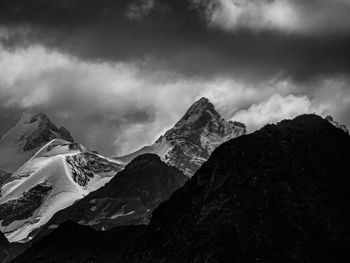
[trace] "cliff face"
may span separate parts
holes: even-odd
[[[350,238],[349,234],[350,224],[349,211],[350,201],[349,190],[350,182],[348,161],[350,157],[350,136],[317,115],[304,115],[290,121],[283,121],[276,125],[268,125],[255,133],[232,140],[219,147],[189,182],[155,210],[147,232],[139,242],[129,250],[126,256],[127,262],[347,262],[349,258],[348,248]]]

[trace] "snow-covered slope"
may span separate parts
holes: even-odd
[[[41,226],[45,224],[56,212],[73,204],[75,201],[80,199],[90,192],[99,188],[109,181],[124,166],[114,161],[113,162],[96,154],[89,152],[80,144],[70,142],[60,139],[53,139],[36,152],[34,156],[15,172],[11,176],[11,180],[3,185],[1,189],[0,204],[0,231],[4,233],[11,242],[24,242],[34,236]]]
[[[33,156],[33,154],[41,147],[55,138],[63,139],[69,141],[73,141],[73,139],[69,132],[64,127],[57,128],[49,119],[46,115],[41,113],[35,114],[24,113],[21,118],[0,140],[0,170],[12,173],[15,171]]]
[[[169,130],[152,145],[146,146],[135,152],[126,156],[120,157],[116,157],[116,159],[127,163],[139,155],[146,153],[151,153],[156,154],[167,163],[174,166],[183,171],[185,175],[192,176],[199,167],[207,160],[214,149],[227,140],[237,137],[246,133],[246,128],[244,124],[230,121],[225,121],[216,111],[212,103],[207,98],[202,98],[191,106],[182,118],[176,123],[174,127]]]

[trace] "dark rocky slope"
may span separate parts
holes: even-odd
[[[128,226],[118,227],[105,232],[97,231],[86,226],[79,225],[71,221],[68,221],[63,224],[50,235],[45,237],[39,242],[35,243],[27,252],[16,259],[12,262],[34,263],[41,262],[59,263],[70,262],[78,263],[95,262],[102,262],[106,263],[122,261],[122,254],[125,248],[131,245],[145,230],[145,226]]]
[[[4,235],[0,232],[0,263],[4,263],[8,261],[10,258],[10,245],[8,241]]]
[[[278,262],[350,262],[349,252],[350,228],[350,196],[349,192],[350,182],[349,164],[350,156],[350,136],[317,115],[303,115],[293,120],[283,121],[276,125],[268,125],[255,133],[232,140],[220,146],[187,184],[173,195],[169,201],[163,203],[155,210],[146,235],[127,254],[127,262]]]
[[[71,206],[58,212],[49,222],[46,226],[41,235],[45,234],[67,220],[71,220],[84,225],[88,225],[98,230],[106,230],[116,226],[127,225],[146,224],[151,216],[151,212],[162,202],[168,199],[174,191],[181,187],[188,179],[181,171],[162,162],[158,156],[153,154],[145,154],[136,158],[104,186],[88,195]]]
[[[110,257],[108,262],[166,262],[170,263],[181,262],[314,262],[350,262],[349,253],[350,228],[349,197],[350,175],[349,177],[350,136],[317,115],[303,115],[293,120],[283,121],[276,125],[268,125],[255,133],[237,138],[225,143],[213,152],[212,156],[182,188],[175,192],[169,200],[163,203],[154,211],[150,224],[141,236],[135,235],[125,252],[118,245],[123,239],[123,235],[111,237],[106,245],[110,245],[115,242],[115,253],[123,253],[122,257]],[[29,249],[17,262],[28,262],[33,258],[37,258],[36,262],[69,262],[61,260],[65,253],[71,254],[76,251],[70,262],[79,262],[91,247],[95,257],[88,262],[99,262],[104,255],[101,251],[96,251],[94,241],[87,247],[78,245],[81,239],[75,241],[73,246],[61,251],[62,255],[55,250],[60,239],[69,242],[72,235],[66,234],[63,239],[57,238],[52,234]],[[52,239],[51,244],[45,241]]]

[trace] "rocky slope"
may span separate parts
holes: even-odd
[[[76,224],[71,221],[68,221],[63,224],[50,235],[45,237],[41,240],[33,245],[27,252],[16,259],[12,262],[34,263],[41,262],[61,263],[68,262],[80,263],[93,262],[103,262],[103,263],[118,262],[122,259],[124,249],[132,244],[145,230],[145,226],[124,226],[115,228],[105,232],[93,230],[92,228]]]
[[[0,140],[0,170],[12,173],[22,166],[27,161],[43,146],[47,143],[56,138],[65,140],[73,143],[73,139],[70,133],[64,127],[58,128],[54,125],[46,115],[41,113],[37,114],[24,113],[21,118]]]
[[[74,243],[73,249],[55,250],[61,240],[69,240],[67,232],[62,239],[51,235],[40,241],[19,258],[19,262],[29,262],[33,258],[39,259],[34,262],[79,262],[92,249],[93,258],[89,262],[142,262],[197,262],[349,262],[350,220],[350,198],[349,193],[350,181],[348,163],[350,156],[350,136],[317,115],[302,115],[293,120],[283,121],[276,125],[268,125],[254,133],[231,140],[218,147],[207,161],[188,182],[155,210],[145,233],[139,235],[131,233],[134,237],[127,247],[115,246],[116,257],[103,258],[103,252],[95,250],[95,243],[87,247],[80,246],[81,238]],[[112,235],[108,242],[99,246],[109,245],[115,241],[119,245],[124,236]],[[69,261],[60,261],[66,254],[70,256]],[[77,251],[73,256],[71,251]]]
[[[71,206],[58,212],[48,223],[40,235],[46,234],[67,220],[72,220],[77,223],[93,227],[97,230],[107,230],[113,227],[123,225],[128,225],[147,224],[153,210],[163,201],[167,200],[173,192],[182,186],[188,179],[181,171],[162,162],[158,156],[153,154],[147,154],[137,157],[132,161],[108,183],[104,186],[88,195]]]
[[[174,166],[183,171],[186,176],[192,176],[199,167],[207,160],[214,149],[227,140],[237,137],[246,133],[246,128],[244,124],[230,121],[228,122],[221,118],[210,101],[205,98],[201,98],[190,107],[182,118],[176,123],[174,127],[169,130],[152,145],[143,147],[143,148],[129,155],[117,158],[122,161],[129,162],[137,156],[146,153],[153,153],[158,155],[167,163]]]
[[[113,161],[88,151],[82,145],[60,139],[53,139],[36,152],[34,156],[30,159],[19,169],[10,176],[2,186],[0,190],[0,229],[11,242],[28,242],[40,229],[56,212],[69,206],[89,193],[99,188],[109,181],[124,166]]]
[[[4,263],[9,261],[8,260],[10,259],[10,245],[8,241],[2,233],[0,231],[0,263]]]

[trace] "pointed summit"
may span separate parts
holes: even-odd
[[[208,114],[213,117],[219,117],[219,115],[215,110],[214,106],[207,98],[203,97],[197,101],[188,109],[183,117],[176,123],[175,127],[177,127],[185,125],[189,125],[194,123],[201,119],[203,115]],[[208,118],[204,118],[204,119],[208,120]]]
[[[0,140],[0,169],[9,172],[13,172],[19,168],[23,164],[42,146],[54,139],[62,139],[70,142],[74,142],[70,132],[63,127],[57,128],[44,113],[33,114],[24,112],[19,120]]]
[[[152,145],[144,147],[138,151],[126,156],[117,158],[125,162],[129,162],[134,158],[145,153],[153,153],[159,155],[165,162],[174,166],[183,171],[186,176],[192,176],[197,169],[201,166],[203,162],[207,160],[214,149],[227,140],[237,137],[246,133],[245,125],[240,123],[229,121],[225,121],[215,109],[214,105],[206,98],[202,97],[192,105],[178,122]]]

